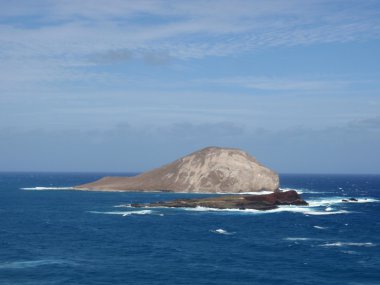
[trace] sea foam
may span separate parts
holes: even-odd
[[[280,206],[279,208],[270,210],[260,211],[262,210],[248,209],[243,210],[237,209],[218,209],[198,206],[194,208],[182,208],[187,211],[206,212],[228,212],[246,214],[258,214],[277,213],[284,212],[301,213],[307,215],[328,215],[343,214],[352,213],[346,210],[330,211],[329,212],[323,211],[319,211],[315,209],[309,207],[299,206]]]
[[[312,227],[314,227],[314,228],[322,230],[327,229],[327,227],[317,226],[318,225]]]
[[[217,234],[228,235],[232,235],[235,233],[233,232],[229,232],[223,229],[220,228],[215,230],[209,230],[212,232]]]
[[[97,211],[89,211],[90,213],[99,214],[117,215],[127,216],[134,215],[147,215],[155,213],[154,211],[150,210],[143,210],[139,211],[109,211],[105,212]]]
[[[357,198],[356,197],[357,201],[351,201],[345,202],[341,200],[346,200],[349,198],[345,197],[330,197],[328,198],[320,198],[309,200],[308,201],[309,205],[312,207],[317,207],[324,206],[328,207],[328,206],[336,204],[349,203],[355,204],[356,203],[376,203],[380,202],[380,200],[368,197]]]
[[[284,238],[284,240],[291,241],[304,241],[315,240],[319,240],[314,238],[297,237],[286,237],[288,238]]]
[[[292,190],[297,192],[299,194],[305,194],[303,193],[312,194],[323,194],[327,192],[318,191],[314,191],[309,189],[303,188],[280,188],[282,187],[278,188],[282,191],[288,191]]]
[[[38,186],[38,187],[21,188],[19,189],[26,190],[72,190],[75,188],[71,187],[42,187]]]
[[[356,243],[354,242],[337,242],[333,243],[328,243],[320,245],[320,246],[325,247],[341,247],[350,246],[367,247],[372,247],[377,246],[376,244],[369,242]]]

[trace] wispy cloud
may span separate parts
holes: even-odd
[[[1,25],[2,42],[26,48],[32,46],[34,50],[44,49],[49,52],[77,54],[126,49],[133,51],[141,49],[150,50],[164,50],[172,56],[183,58],[201,57],[212,55],[225,55],[249,51],[257,47],[300,45],[317,43],[351,41],[366,38],[378,38],[380,34],[379,18],[374,9],[375,2],[370,1],[363,5],[355,2],[345,9],[338,10],[337,6],[342,8],[340,1],[262,1],[193,1],[189,2],[183,1],[174,2],[166,1],[141,1],[135,2],[114,0],[105,2],[101,0],[91,1],[58,1],[50,2],[38,0],[32,4],[24,1],[13,1],[4,5],[0,13],[7,19]]]
[[[36,81],[55,77],[64,79],[75,73],[77,78],[94,76],[89,70],[82,67],[106,64],[128,63],[132,57],[150,65],[165,65],[177,59],[198,59],[208,57],[238,55],[269,47],[307,45],[322,43],[346,42],[380,38],[380,10],[376,1],[352,1],[347,6],[345,2],[320,0],[304,1],[299,0],[287,1],[199,1],[124,1],[120,0],[52,1],[40,0],[32,1],[2,1],[0,13],[0,59],[2,63],[0,70],[0,77],[8,79],[13,76],[27,81],[33,77]],[[266,82],[250,82],[254,88],[266,88]],[[297,86],[306,89],[321,83],[311,82]]]
[[[303,92],[308,91],[316,91],[327,90],[332,91],[338,89],[347,88],[351,82],[347,80],[325,79],[292,78],[286,77],[259,77],[235,77],[215,79],[205,80],[201,80],[201,82],[218,85],[225,86],[241,87],[243,88],[260,90],[279,91],[299,91]]]

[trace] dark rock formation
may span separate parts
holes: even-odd
[[[300,195],[295,190],[291,190],[283,192],[278,191],[270,194],[258,195],[224,195],[210,198],[190,199],[179,199],[171,201],[167,201],[144,204],[132,204],[131,207],[173,207],[177,208],[182,207],[190,208],[201,207],[224,209],[244,209],[267,210],[275,209],[280,205],[308,205],[308,203],[302,199]]]
[[[74,187],[76,190],[93,190],[152,191],[186,192],[189,193],[232,193],[266,191],[276,191],[279,187],[279,178],[276,173],[260,164],[256,159],[243,151],[236,149],[213,147],[209,147],[181,158],[171,163],[158,168],[133,177],[106,177],[94,182]]]
[[[342,199],[342,202],[357,202],[359,201],[355,198],[351,198],[347,199]]]

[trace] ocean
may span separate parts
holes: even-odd
[[[90,284],[304,284],[380,284],[380,175],[280,175],[282,188],[296,189],[311,206],[306,207],[286,206],[267,212],[236,210],[146,208],[140,209],[130,208],[128,204],[208,195],[161,193],[96,192],[74,191],[65,188],[95,180],[110,173],[0,173],[0,285]],[[356,198],[358,202],[343,203],[341,199]]]

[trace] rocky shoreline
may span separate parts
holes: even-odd
[[[185,208],[189,208],[202,207],[220,209],[238,209],[243,210],[247,209],[262,210],[262,211],[276,209],[280,205],[291,205],[306,206],[309,204],[294,190],[287,191],[278,191],[270,194],[256,195],[225,195],[214,197],[194,199],[178,199],[170,201],[163,201],[151,203],[139,203],[131,204],[131,206],[139,208],[144,207],[162,207]]]

